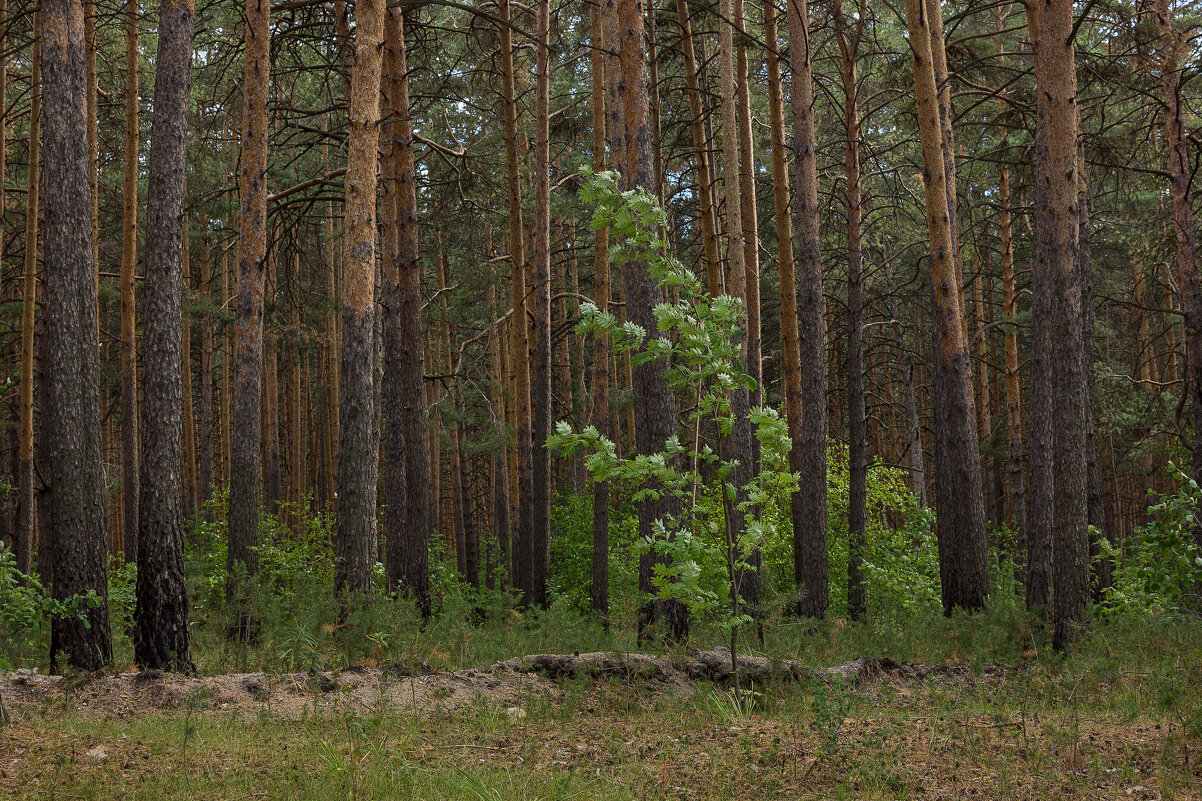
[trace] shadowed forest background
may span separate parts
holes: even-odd
[[[808,715],[813,762],[771,792],[818,782],[817,793],[916,796],[948,779],[938,757],[932,779],[883,760],[890,734],[845,732],[885,692],[892,727],[950,692],[997,696],[1000,720],[963,726],[1007,730],[1035,704],[1061,723],[1015,749],[1054,755],[1007,784],[991,772],[986,793],[1026,797],[1057,764],[1072,775],[1054,797],[1088,797],[1113,756],[1126,771],[1154,741],[1142,780],[1165,798],[1197,793],[1202,562],[1202,289],[1198,260],[1202,10],[1194,0],[1000,2],[807,0],[433,2],[0,0],[0,344],[8,365],[0,410],[0,665],[19,725],[41,737],[113,735],[112,723],[62,722],[34,709],[88,681],[134,669],[179,688],[229,674],[321,676],[314,693],[332,693],[346,667],[408,677],[413,730],[403,736],[379,709],[326,755],[355,798],[369,782],[405,776],[371,737],[452,737],[454,727],[421,733],[420,704],[475,710],[484,729],[544,725],[516,684],[469,701],[417,677],[475,668],[591,683],[544,686],[546,726],[603,707],[604,683],[648,669],[665,685],[715,684],[689,712],[767,729]],[[180,704],[151,704],[131,689],[95,692],[191,716],[228,691],[234,707],[276,703],[271,683],[178,692]],[[1128,751],[1078,766],[1080,686]],[[518,797],[452,760],[425,776],[450,797]],[[652,697],[635,732],[663,729],[661,688]],[[539,653],[574,654],[583,662],[512,662]],[[980,741],[981,760],[1006,759],[999,743]],[[61,781],[39,772],[23,790]],[[769,789],[739,781],[731,796]]]

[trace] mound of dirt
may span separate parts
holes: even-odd
[[[557,680],[574,676],[615,677],[639,681],[664,691],[688,696],[697,680],[729,684],[732,677],[730,650],[721,647],[677,657],[661,657],[635,652],[606,652],[528,655],[477,668],[454,671],[414,671],[404,666],[373,668],[354,666],[340,670],[279,674],[251,673],[193,677],[153,670],[118,674],[81,674],[67,678],[23,670],[0,676],[0,710],[72,710],[81,715],[122,716],[156,710],[227,711],[237,713],[265,713],[289,719],[349,709],[368,712],[418,710],[424,712],[451,711],[480,703],[516,709],[531,698],[559,695]],[[886,658],[859,659],[832,667],[814,669],[797,661],[739,656],[741,682],[792,681],[810,677],[831,681],[858,682],[875,678],[906,682],[933,677],[954,680],[966,678],[973,672],[965,666],[939,667],[898,663]]]

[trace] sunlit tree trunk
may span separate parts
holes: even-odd
[[[257,554],[261,467],[260,455],[263,355],[264,282],[267,240],[266,235],[267,109],[270,62],[270,8],[268,0],[246,0],[242,137],[239,185],[240,216],[237,248],[238,278],[233,408],[231,456],[227,598],[232,599],[244,593],[240,578],[256,575],[258,567]],[[254,633],[242,610],[234,632],[243,638]]]
[[[954,229],[957,223],[949,207],[949,180],[953,179],[946,162],[934,50],[942,50],[942,36],[936,35],[937,19],[941,12],[939,0],[907,0],[907,13],[924,169],[923,173],[932,276],[934,328],[934,384],[936,419],[936,503],[943,610],[950,615],[952,608],[982,609],[989,590],[980,462],[970,385],[971,370],[960,283],[956,268]]]
[[[375,522],[375,444],[372,440],[374,409],[373,368],[377,223],[376,208],[382,43],[385,12],[384,0],[361,0],[356,7],[356,25],[351,83],[344,242],[341,371],[335,550],[335,593],[366,593],[370,588]]]

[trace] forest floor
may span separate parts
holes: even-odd
[[[460,799],[842,798],[955,799],[1202,799],[1202,755],[1191,718],[1200,688],[1119,666],[1036,660],[1018,666],[954,663],[934,666],[866,658],[823,669],[763,658],[746,661],[756,689],[737,700],[729,691],[728,651],[714,650],[662,657],[620,652],[522,657],[474,669],[423,672],[400,666],[272,675],[251,673],[193,678],[159,673],[49,677],[26,671],[0,676],[0,692],[12,721],[0,730],[0,798],[223,799],[227,798],[350,799],[437,798]]]

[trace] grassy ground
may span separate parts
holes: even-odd
[[[830,665],[850,656],[883,655],[930,664],[960,664],[964,669],[917,682],[874,679],[849,687],[804,682],[760,687],[750,702],[735,703],[724,689],[699,683],[688,693],[612,679],[565,681],[555,697],[532,697],[517,711],[484,699],[461,709],[423,708],[416,713],[381,706],[341,704],[335,713],[284,721],[265,710],[242,716],[192,703],[181,710],[124,717],[65,705],[22,711],[0,734],[0,798],[224,799],[228,798],[355,799],[897,798],[1202,799],[1202,626],[1186,620],[1099,624],[1066,658],[1043,651],[1040,637],[1023,616],[995,613],[975,617],[845,626],[835,621],[814,632],[782,625],[770,629],[764,651]],[[535,642],[507,642],[531,652]],[[464,646],[465,660],[484,646]]]

